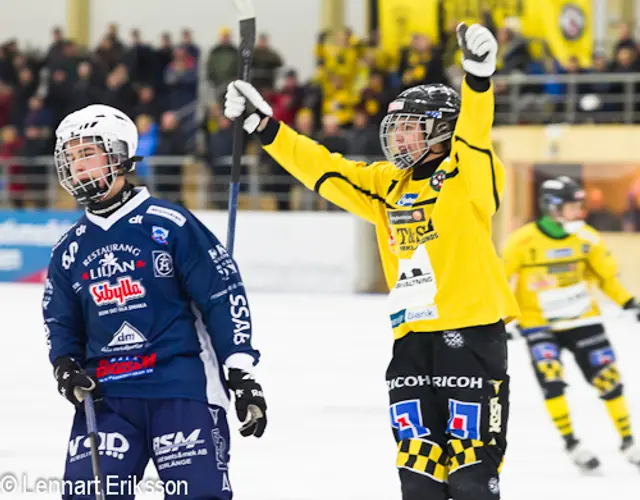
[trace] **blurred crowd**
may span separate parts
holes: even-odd
[[[127,41],[123,41],[116,25],[110,25],[95,49],[82,50],[56,27],[49,48],[45,52],[22,51],[13,39],[0,47],[0,159],[4,164],[4,187],[12,206],[46,206],[47,174],[52,167],[28,159],[52,154],[54,129],[65,114],[94,102],[105,103],[122,109],[135,120],[141,135],[138,154],[147,158],[136,169],[140,182],[152,183],[157,194],[182,203],[185,158],[195,158],[205,165],[212,179],[212,207],[225,208],[233,140],[232,124],[222,115],[222,102],[227,84],[237,76],[239,54],[231,28],[222,28],[213,47],[204,55],[189,29],[183,29],[179,40],[173,40],[169,33],[162,34],[158,46],[146,41],[138,30],[132,30]],[[334,151],[353,158],[383,159],[377,129],[390,101],[402,90],[418,84],[443,83],[459,87],[462,77],[454,23],[442,28],[436,44],[425,34],[415,34],[408,45],[392,55],[383,50],[376,32],[368,38],[359,38],[348,28],[318,35],[315,46],[315,72],[303,82],[270,43],[268,34],[258,34],[252,70],[253,82],[274,109],[274,116]],[[499,42],[498,74],[636,73],[640,71],[640,50],[629,25],[622,25],[612,55],[594,54],[593,67],[583,68],[575,57],[563,67],[540,40],[529,40],[521,35],[516,22],[497,28],[488,12],[483,22],[493,30]],[[300,186],[254,144],[245,138],[243,152],[258,155],[261,191],[276,195],[276,209],[290,209],[291,190]],[[515,106],[532,111],[537,118],[552,121],[545,113],[556,113],[566,107],[567,84],[552,82],[525,86]],[[580,84],[577,94],[592,97],[589,109],[604,108],[620,115],[622,106],[597,97],[625,93],[620,83]],[[498,97],[511,92],[505,83],[496,83]],[[504,105],[497,98],[497,112]],[[250,167],[244,165],[244,180]],[[240,188],[247,191],[247,181]]]

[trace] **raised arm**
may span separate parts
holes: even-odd
[[[505,182],[505,173],[503,164],[495,155],[492,145],[491,132],[494,116],[494,89],[490,79],[496,68],[497,42],[488,29],[478,25],[473,25],[467,29],[463,26],[458,28],[459,42],[464,52],[463,67],[466,73],[463,81],[461,94],[462,105],[454,134],[452,156],[464,181],[471,200],[484,218],[489,219],[498,210]]]
[[[286,170],[306,186],[334,204],[371,222],[375,222],[376,208],[384,201],[380,179],[384,167],[380,164],[369,166],[365,163],[348,160],[339,154],[331,152],[313,140],[296,132],[285,124],[272,119],[272,109],[250,83],[238,81],[229,84],[225,107],[225,115],[234,120],[244,115],[247,100],[257,111],[244,120],[244,128],[249,133],[258,132],[266,152],[271,156]]]

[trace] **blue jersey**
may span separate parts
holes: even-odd
[[[127,202],[106,218],[86,212],[53,248],[42,305],[51,361],[64,356],[73,357],[101,382],[105,395],[138,398],[184,398],[200,400],[227,408],[229,399],[222,365],[250,370],[259,361],[259,354],[251,345],[252,328],[248,301],[237,265],[214,235],[187,209],[152,197],[145,188],[137,188]]]

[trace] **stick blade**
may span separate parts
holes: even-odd
[[[238,18],[240,21],[248,19],[255,18],[255,13],[254,9],[253,0],[233,0],[237,11]]]

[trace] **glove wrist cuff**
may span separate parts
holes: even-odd
[[[280,123],[269,116],[265,129],[259,132],[259,137],[263,146],[267,146],[271,144],[275,139],[279,131]]]
[[[466,81],[469,87],[476,92],[485,92],[489,90],[491,85],[491,81],[489,77],[479,77],[467,72],[465,76]]]

